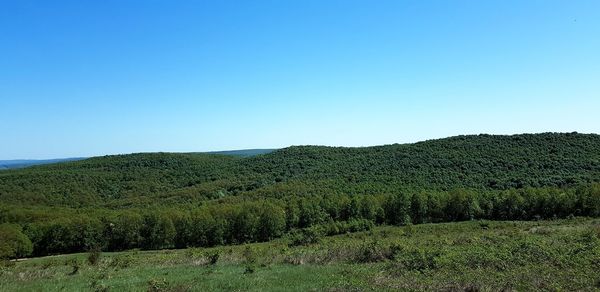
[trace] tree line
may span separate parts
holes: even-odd
[[[392,195],[339,195],[304,197],[291,196],[282,198],[228,199],[214,200],[199,206],[190,205],[185,208],[166,208],[115,210],[89,210],[84,213],[68,209],[44,208],[22,209],[5,207],[0,209],[0,255],[4,257],[18,257],[80,252],[98,248],[107,251],[117,251],[137,248],[144,249],[155,249],[199,247],[267,241],[297,230],[317,228],[325,235],[365,230],[374,225],[399,225],[484,219],[495,220],[529,220],[559,218],[574,216],[600,217],[600,183],[570,188],[530,188],[501,191],[487,191],[460,189],[446,192],[440,191],[402,192]]]

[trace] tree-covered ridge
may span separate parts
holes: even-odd
[[[349,181],[393,181],[416,187],[432,187],[445,188],[464,187],[505,189],[514,187],[554,185],[565,185],[593,180],[600,171],[600,135],[566,134],[549,134],[542,134],[503,136],[491,135],[461,136],[410,144],[357,148],[303,146],[286,148],[273,155],[255,158],[248,164],[269,169],[270,173],[279,174],[284,177],[321,179],[326,178],[343,178]]]
[[[575,134],[546,133],[507,136],[493,135],[481,135],[461,136],[416,143],[357,148],[310,146],[295,146],[248,158],[211,154],[199,154],[151,153],[98,157],[80,161],[0,172],[0,202],[15,204],[86,206],[90,204],[112,206],[146,205],[156,203],[189,203],[244,194],[266,196],[347,194],[393,194],[401,190],[451,190],[457,188],[500,190],[529,187],[564,187],[600,181],[600,136],[592,134]]]
[[[0,173],[0,223],[6,236],[2,242],[2,257],[16,257],[33,248],[34,255],[76,252],[97,248],[105,250],[178,248],[264,241],[288,234],[298,245],[312,241],[315,237],[369,229],[374,225],[398,225],[483,219],[494,220],[531,220],[580,216],[600,217],[600,135],[549,134],[497,136],[484,135],[456,137],[410,144],[355,148],[305,146],[285,148],[268,154],[247,158],[209,154],[187,154],[157,153],[109,156]]]
[[[219,180],[224,178],[220,169],[227,169],[236,158],[222,155],[158,153],[145,154],[118,155],[92,158],[80,161],[33,167],[19,170],[3,172],[0,176],[0,200],[4,202],[49,205],[60,205],[83,206],[121,200],[140,199],[139,203],[144,203],[145,199],[192,186],[201,184],[210,190],[212,184],[218,184]]]

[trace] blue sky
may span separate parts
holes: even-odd
[[[555,131],[600,132],[600,1],[457,1],[350,1],[307,0],[295,1],[138,1],[116,0],[94,1],[19,1],[0,1],[0,159],[73,157],[135,152],[166,151],[182,152],[253,148],[273,148],[304,144],[357,146],[410,142],[462,134],[492,133],[503,134]]]

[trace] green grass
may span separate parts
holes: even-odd
[[[194,248],[182,250],[148,251],[133,251],[117,253],[103,253],[97,265],[89,265],[86,253],[31,259],[4,266],[0,271],[0,291],[243,291],[282,291],[413,290],[484,291],[512,290],[521,291],[600,290],[600,219],[577,218],[569,220],[526,222],[504,222],[478,221],[398,227],[379,227],[372,231],[323,238],[319,243],[308,246],[290,247],[286,238],[266,243],[219,247],[207,249]],[[209,264],[209,255],[219,252],[217,264]],[[75,274],[73,265],[78,267]]]

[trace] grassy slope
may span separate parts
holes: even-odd
[[[108,289],[119,291],[125,290],[148,291],[221,291],[342,290],[394,290],[398,289],[419,290],[462,290],[472,288],[493,291],[505,289],[522,291],[543,290],[591,290],[600,288],[600,220],[578,218],[570,220],[527,222],[470,222],[439,224],[429,224],[401,227],[378,227],[373,232],[350,234],[325,238],[320,243],[305,247],[289,247],[285,239],[264,243],[214,248],[143,252],[104,253],[97,267],[88,265],[83,254],[31,259],[0,270],[0,291],[28,290],[49,291],[66,290],[75,291]],[[207,254],[220,251],[219,261],[213,266],[208,263]],[[255,258],[255,272],[246,274],[247,258]],[[74,263],[80,267],[76,275],[71,275]]]

